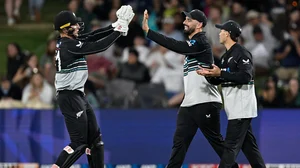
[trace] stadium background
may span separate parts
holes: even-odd
[[[159,64],[165,70],[170,71],[162,62],[170,59],[176,63],[175,80],[180,83],[181,75],[181,56],[158,47],[146,39],[140,29],[141,15],[144,9],[149,9],[151,18],[149,27],[175,38],[183,38],[179,11],[197,8],[203,10],[211,23],[231,19],[238,21],[244,28],[251,27],[251,22],[258,18],[260,29],[257,25],[252,27],[250,35],[254,41],[249,40],[246,33],[239,42],[250,48],[255,57],[257,97],[260,109],[259,117],[253,121],[253,126],[259,145],[268,167],[300,167],[299,143],[300,139],[299,126],[300,111],[299,70],[300,54],[291,51],[289,59],[278,58],[282,47],[292,36],[291,30],[299,32],[299,2],[294,0],[243,0],[237,1],[225,0],[110,0],[39,0],[35,2],[23,0],[18,11],[12,8],[13,22],[9,17],[7,4],[16,0],[0,0],[1,7],[0,14],[0,64],[1,86],[2,91],[6,81],[9,81],[18,87],[14,92],[20,92],[20,96],[11,95],[1,96],[0,107],[0,167],[49,167],[54,161],[59,151],[69,142],[62,117],[57,109],[54,93],[50,102],[46,102],[41,99],[25,100],[21,98],[26,86],[32,85],[31,78],[36,73],[35,68],[42,74],[42,80],[48,84],[43,84],[53,91],[53,55],[46,50],[57,35],[52,30],[52,21],[56,13],[64,9],[71,9],[86,21],[86,31],[109,24],[115,19],[108,14],[123,4],[131,4],[136,12],[136,16],[128,37],[123,37],[107,52],[89,56],[90,77],[86,89],[89,100],[95,108],[99,124],[102,128],[105,145],[105,158],[108,168],[163,168],[167,162],[171,149],[177,109],[182,97],[182,85],[170,87],[168,81],[161,80],[162,84],[157,83],[153,79],[159,67],[153,65]],[[211,168],[216,167],[219,159],[199,131],[192,143],[183,167],[194,168]],[[142,80],[120,74],[122,68],[128,68],[128,59],[135,54],[131,49],[137,50],[137,57],[144,65],[134,71],[142,71],[146,66],[150,75],[145,75]],[[218,32],[206,30],[214,49],[216,64],[220,55],[224,50],[215,42]],[[21,61],[9,55],[7,48],[10,43],[17,43],[21,48],[17,55],[22,57]],[[247,160],[241,152],[238,161],[242,167],[249,167]],[[222,134],[224,135],[227,123],[225,113],[222,111]],[[87,167],[84,155],[74,167]],[[12,72],[12,69],[26,69],[28,66],[32,73]],[[163,52],[150,59],[144,59],[157,51]],[[278,73],[279,69],[289,69],[293,72]],[[48,94],[40,93],[40,97],[51,96]],[[163,79],[174,79],[164,74]],[[259,38],[262,33],[266,39]],[[165,53],[166,60],[161,60]]]

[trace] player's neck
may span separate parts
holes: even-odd
[[[190,40],[195,34],[196,34],[203,31],[202,30],[202,29],[198,30],[197,30],[192,33],[188,36]]]
[[[230,40],[225,43],[224,44],[225,47],[227,51],[237,42]]]

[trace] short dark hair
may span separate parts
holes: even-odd
[[[230,38],[235,42],[238,42],[238,39],[239,37],[232,34],[230,34]]]
[[[260,26],[258,25],[256,25],[253,29],[253,34],[262,33],[263,33],[263,32]]]
[[[131,47],[130,49],[129,47],[129,54],[131,54],[131,53],[135,55],[137,57],[139,57],[139,53],[138,52],[135,48]]]

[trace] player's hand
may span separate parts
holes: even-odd
[[[197,74],[208,77],[217,77],[221,75],[221,71],[219,67],[213,64],[212,65],[213,68],[212,69],[204,68],[203,68],[199,66],[199,69],[195,72],[197,72]]]
[[[196,71],[198,75],[200,75],[205,76],[209,74],[209,72],[207,68],[203,68],[200,66],[197,67],[200,69],[196,70]]]
[[[130,23],[134,16],[135,15],[131,6],[129,5],[123,5],[118,11],[117,9],[116,15],[118,19],[125,20],[129,23]]]
[[[128,32],[129,28],[128,27],[129,24],[133,18],[135,14],[134,14],[131,6],[129,5],[124,5],[119,9],[117,10],[116,15],[118,19],[117,21],[112,24],[112,25],[115,29],[113,30],[118,31],[120,31],[124,37],[125,36],[126,36]]]
[[[148,16],[148,11],[146,10],[145,9],[144,14],[142,26],[142,28],[147,34],[149,30],[148,22],[149,14]]]

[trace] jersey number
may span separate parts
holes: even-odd
[[[59,50],[56,50],[56,55],[55,60],[56,58],[56,64],[55,62],[56,66],[56,70],[59,71],[61,70],[61,65],[60,52]]]

